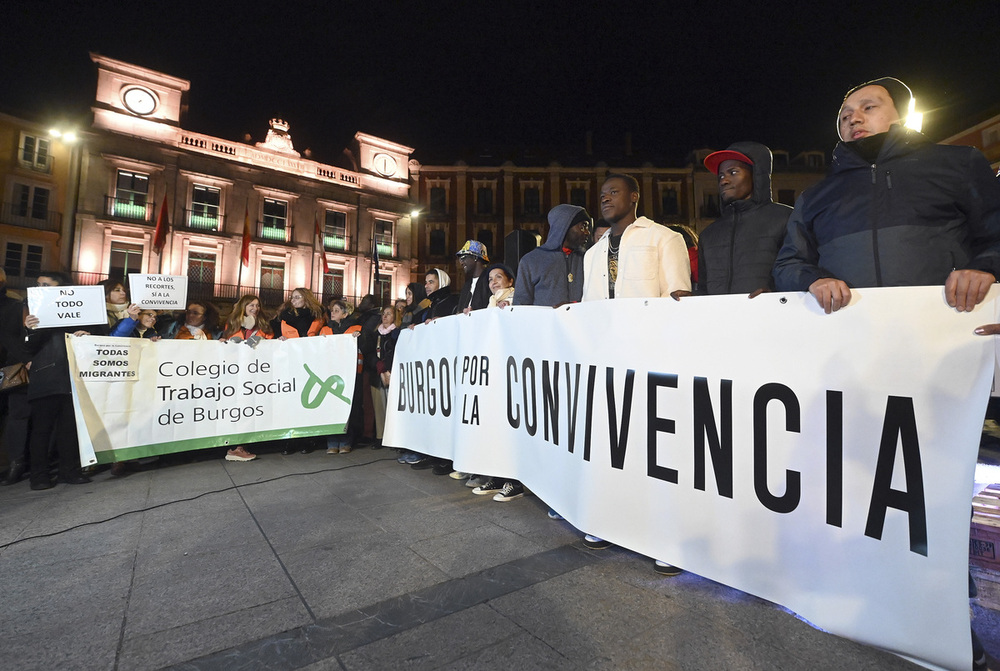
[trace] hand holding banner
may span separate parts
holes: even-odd
[[[622,299],[576,304],[559,309],[525,306],[448,317],[401,333],[395,352],[384,443],[451,460],[457,470],[517,479],[580,530],[785,606],[826,630],[895,652],[934,667],[968,668],[971,657],[967,591],[971,487],[993,366],[994,342],[972,333],[978,325],[996,321],[996,289],[972,312],[959,313],[945,304],[941,286],[855,290],[851,306],[829,315],[806,293],[664,299]]]

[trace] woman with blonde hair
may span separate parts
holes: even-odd
[[[220,340],[237,343],[246,341],[252,338],[265,339],[272,339],[274,336],[269,323],[264,316],[259,297],[253,294],[248,294],[241,297],[234,306],[225,324]],[[225,459],[229,461],[245,462],[257,459],[257,455],[248,451],[242,444],[228,450]]]
[[[281,340],[291,338],[321,335],[332,335],[332,331],[326,323],[326,311],[310,289],[300,287],[293,290],[288,301],[275,319],[276,325],[274,330]]]
[[[289,299],[272,322],[274,330],[280,340],[302,337],[309,337],[323,335],[333,335],[333,331],[327,324],[327,316],[326,311],[310,289],[298,287],[291,292]],[[298,447],[301,453],[309,453],[312,449],[313,440],[307,438],[286,440],[282,454],[290,456]]]
[[[226,321],[221,340],[225,341],[232,340],[236,342],[246,341],[253,337],[257,337],[261,339],[272,339],[274,335],[267,319],[265,318],[259,297],[253,294],[248,294],[243,296],[238,300]]]

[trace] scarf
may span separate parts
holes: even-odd
[[[106,308],[109,315],[117,321],[121,320],[128,316],[128,303],[120,304],[114,304],[106,301]]]
[[[281,321],[283,321],[293,328],[298,332],[300,337],[306,337],[309,335],[308,331],[314,320],[313,314],[308,308],[304,308],[297,314],[293,308],[289,308],[282,312]]]
[[[201,327],[193,326],[189,325],[185,325],[194,340],[206,340],[208,339],[205,333]]]

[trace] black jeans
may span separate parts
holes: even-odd
[[[71,395],[59,394],[30,400],[31,412],[30,450],[31,462],[31,483],[35,484],[48,482],[48,454],[50,441],[54,438],[59,458],[58,472],[61,478],[68,478],[80,475],[79,445]]]
[[[3,439],[5,448],[10,462],[19,461],[27,462],[28,452],[28,443],[30,412],[30,407],[27,397],[27,386],[7,393],[8,409]]]

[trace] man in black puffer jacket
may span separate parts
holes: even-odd
[[[849,90],[838,113],[838,130],[841,142],[835,147],[830,175],[801,195],[789,220],[786,239],[776,261],[774,276],[778,291],[810,291],[828,314],[845,306],[850,300],[850,287],[944,285],[947,304],[965,312],[981,302],[1000,273],[1000,187],[984,155],[972,147],[936,145],[919,132],[902,127],[901,115],[907,113],[911,93],[904,83],[892,78],[882,78]]]
[[[754,142],[737,142],[724,151],[714,152],[705,158],[704,165],[718,177],[719,193],[723,209],[723,215],[707,227],[700,236],[698,266],[699,280],[697,293],[702,295],[745,293],[753,295],[773,289],[771,273],[775,259],[784,239],[791,207],[772,202],[771,187],[772,154],[768,147]]]

